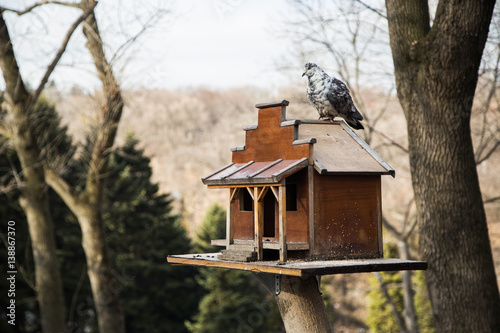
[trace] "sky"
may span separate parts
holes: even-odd
[[[99,2],[96,13],[106,47],[106,54],[109,60],[127,39],[133,37],[156,9],[161,8],[168,11],[131,46],[122,48],[115,63],[117,75],[126,88],[142,87],[171,89],[202,86],[215,89],[251,85],[269,88],[286,82],[287,77],[276,70],[277,64],[292,46],[288,40],[279,37],[282,20],[289,7],[285,0],[182,0],[177,1],[149,0],[138,1],[122,0],[108,0]],[[80,11],[49,4],[29,14],[18,17],[11,13],[5,14],[23,76],[31,87],[36,86],[73,21],[80,15]],[[95,89],[99,84],[93,72],[91,61],[83,46],[85,41],[80,28],[73,36],[66,52],[51,78],[59,88],[66,89],[78,84],[88,90]],[[10,8],[22,9],[35,2],[31,0],[0,0],[0,5]],[[297,78],[299,78],[303,64],[297,64]]]

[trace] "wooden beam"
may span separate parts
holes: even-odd
[[[238,193],[239,193],[240,188],[231,188],[229,189],[230,191],[230,200],[229,198],[230,203],[234,202]]]
[[[207,185],[207,188],[210,189],[231,188],[236,188],[257,187],[269,186],[272,187],[279,187],[281,183],[253,183],[251,184],[237,184],[211,185]]]
[[[269,188],[269,187],[265,186],[267,187],[263,187],[261,191],[260,191],[258,196],[257,201],[263,201],[264,197],[266,194]]]
[[[261,194],[264,190],[264,188],[256,187],[254,189],[254,241],[255,251],[257,254],[257,260],[263,260],[263,254],[262,239],[264,231],[264,204],[263,200],[258,200]]]
[[[284,179],[279,188],[279,197],[278,201],[279,205],[279,242],[280,248],[279,250],[280,262],[286,262],[287,260],[286,229],[286,184]]]
[[[196,254],[174,255],[166,257],[169,263],[183,264],[187,265],[215,267],[276,274],[307,277],[308,276],[340,274],[361,273],[380,271],[424,270],[427,270],[427,262],[389,258],[363,259],[334,260],[316,261],[291,261],[283,264],[276,261],[246,262],[241,262],[227,261],[218,259],[219,252],[210,254]]]
[[[315,170],[313,165],[309,165],[308,168],[308,219],[309,249],[309,253],[311,254],[315,253],[315,239],[314,235],[315,221],[315,211],[314,188],[314,174]]]
[[[278,192],[279,190],[279,186],[274,186],[272,187],[271,188],[271,189],[277,201],[279,201],[279,196]]]
[[[248,191],[253,200],[255,201],[254,193],[254,189],[257,187],[250,187],[246,186],[246,188]]]
[[[229,196],[227,212],[226,223],[226,233],[227,245],[226,249],[229,249],[229,246],[233,243],[234,235],[234,223],[233,219],[234,203],[236,196],[239,191],[239,189],[235,188],[229,188]]]

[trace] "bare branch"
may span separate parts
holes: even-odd
[[[163,10],[157,10],[154,14],[150,16],[146,22],[142,27],[139,32],[138,32],[133,36],[123,43],[114,54],[109,62],[112,66],[121,54],[123,52],[131,45],[151,27],[155,25],[158,20],[167,12]]]
[[[476,161],[476,165],[478,165],[480,164],[489,158],[496,150],[500,145],[500,140],[499,140],[497,141],[496,141],[492,148],[482,157],[477,159]]]
[[[61,58],[65,51],[71,37],[74,32],[79,25],[92,13],[94,9],[97,4],[97,1],[79,17],[70,28],[67,33],[63,42],[51,64],[48,67],[37,89],[33,93],[29,108],[30,110],[38,99],[48,80],[48,79],[54,70],[57,64]]]
[[[397,230],[385,217],[382,217],[382,221],[385,228],[391,232],[398,240],[401,240],[402,236],[402,233]]]
[[[398,311],[394,302],[390,296],[388,292],[386,283],[383,280],[381,275],[379,272],[375,272],[374,274],[379,282],[382,293],[387,301],[391,309],[391,311],[393,315],[396,319],[396,321],[400,329],[400,332],[404,333],[408,333],[407,328],[403,319]]]
[[[500,200],[500,196],[495,197],[491,198],[490,198],[483,201],[483,204],[490,203],[492,203]]]
[[[51,0],[44,0],[46,1],[41,1],[34,4],[30,6],[23,10],[16,10],[3,7],[0,7],[0,11],[9,11],[15,13],[19,16],[23,15],[30,12],[34,9],[40,6],[48,4],[53,4],[62,5],[70,7],[79,8],[80,4],[76,3],[69,3],[61,1]]]
[[[407,153],[409,152],[408,149],[400,144],[393,140],[382,132],[375,129],[372,125],[368,124],[365,125],[374,133],[378,134],[390,142],[390,145],[394,146],[400,149],[404,152]]]
[[[47,167],[44,167],[44,173],[47,184],[61,197],[66,204],[73,212],[75,211],[79,201],[81,201],[81,198],[75,192],[73,188],[53,170]]]
[[[359,0],[355,0],[366,8],[370,10],[375,13],[381,17],[385,19],[388,17],[379,10],[366,4],[363,1]]]

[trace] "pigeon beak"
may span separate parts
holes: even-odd
[[[305,71],[302,75],[302,78],[306,73]]]

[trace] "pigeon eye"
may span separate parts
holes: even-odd
[[[311,66],[309,66],[308,69],[309,71],[311,68]]]

